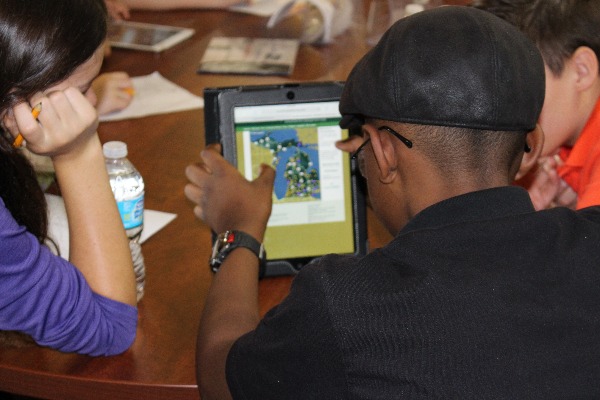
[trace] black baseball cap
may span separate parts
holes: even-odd
[[[488,12],[465,6],[442,6],[401,19],[386,32],[377,45],[358,62],[347,79],[340,101],[341,123],[342,128],[354,127],[363,123],[365,117],[416,124],[449,126],[500,131],[528,131],[534,129],[544,101],[545,81],[543,60],[536,46],[514,26]]]

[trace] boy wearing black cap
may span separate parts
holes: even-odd
[[[600,204],[600,26],[600,0],[474,0],[473,6],[490,12],[514,24],[538,45],[545,62],[546,84],[546,96],[539,122],[544,132],[545,138],[541,167],[533,179],[528,178],[526,184],[536,207],[540,209],[559,204],[580,208]]]
[[[230,253],[215,276],[203,312],[198,341],[198,380],[203,399],[219,398],[282,399],[503,398],[600,397],[600,340],[599,295],[600,210],[593,208],[578,212],[562,208],[536,213],[525,190],[510,185],[515,176],[535,164],[544,140],[536,124],[544,97],[543,61],[534,45],[507,22],[474,8],[448,6],[416,14],[397,22],[356,66],[349,77],[340,103],[344,126],[362,123],[363,141],[355,155],[366,179],[373,209],[395,237],[390,244],[363,257],[330,255],[300,270],[288,297],[260,321],[257,304],[258,258],[244,247]],[[236,228],[262,241],[270,210],[274,172],[266,167],[255,181],[248,182],[212,148],[201,153],[203,165],[188,167],[187,196],[196,203],[195,213],[218,232]]]

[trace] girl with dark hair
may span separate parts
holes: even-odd
[[[0,117],[2,129],[0,136],[0,330],[23,332],[40,344],[63,351],[97,355],[117,354],[126,350],[134,340],[137,320],[134,274],[127,240],[108,181],[97,128],[96,99],[90,87],[101,66],[106,29],[106,9],[102,0],[1,0],[0,7]],[[69,262],[53,254],[46,245],[47,217],[44,196],[37,183],[35,173],[14,143],[19,134],[23,137],[29,151],[52,158],[69,220],[70,246]],[[40,103],[42,109],[36,119],[32,114],[32,108]]]

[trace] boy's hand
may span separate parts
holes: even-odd
[[[363,142],[363,138],[358,135],[352,135],[346,139],[336,142],[335,145],[338,149],[353,154]]]
[[[258,178],[251,182],[247,181],[236,168],[224,159],[220,153],[220,146],[211,146],[201,152],[202,163],[189,165],[186,169],[186,175],[191,182],[185,187],[185,194],[195,205],[194,214],[208,224],[215,232],[220,233],[230,229],[234,229],[244,231],[262,242],[267,222],[271,213],[273,185],[275,172],[271,167],[263,165]]]
[[[559,188],[558,192],[551,206],[555,207],[560,206],[575,209],[577,204],[578,198],[577,194],[566,182],[561,179],[560,181]]]
[[[536,210],[540,210],[558,206],[563,206],[571,208],[575,207],[577,200],[577,195],[571,187],[559,177],[557,170],[560,161],[556,157],[549,156],[539,160],[540,165],[528,189],[530,196]]]

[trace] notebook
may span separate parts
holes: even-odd
[[[366,225],[364,196],[355,167],[349,155],[335,148],[335,142],[349,136],[349,131],[340,129],[338,105],[343,86],[342,82],[319,82],[294,84],[216,88],[205,88],[205,136],[207,144],[221,142],[224,156],[249,180],[255,179],[261,162],[271,165],[276,171],[273,195],[273,206],[264,241],[267,257],[266,276],[294,274],[314,259],[330,253],[366,254]]]

